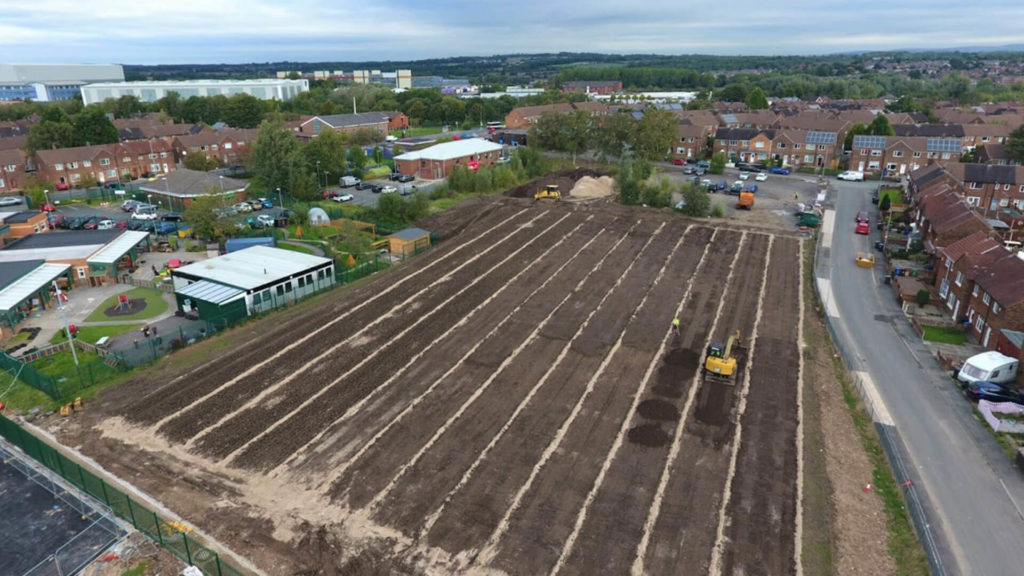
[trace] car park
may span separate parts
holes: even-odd
[[[0,198],[0,206],[12,206],[17,205],[21,203],[21,198],[16,196],[7,196]]]
[[[353,200],[355,196],[345,193],[347,194],[340,194],[330,199],[336,202],[349,202]]]
[[[770,169],[770,173],[784,175],[788,175],[790,174],[790,170],[786,168],[776,167],[774,167]]]
[[[767,173],[765,172],[760,172],[756,175],[755,180],[762,182],[767,181],[768,177]]]
[[[966,396],[972,401],[984,400],[995,402],[1009,402],[1021,405],[1024,405],[1024,395],[1017,391],[1005,385],[989,381],[977,381],[969,383],[964,390]]]

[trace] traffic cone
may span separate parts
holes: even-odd
[[[865,494],[866,493],[870,493],[872,489],[872,487],[870,483],[867,483],[864,489]]]

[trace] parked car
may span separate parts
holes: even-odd
[[[700,168],[709,169],[710,167],[710,162],[706,160],[701,160],[697,162],[698,167]]]
[[[55,185],[56,190],[61,191],[65,191],[69,189],[69,185],[67,183],[63,182],[57,182]]]
[[[375,193],[379,193],[383,190],[384,186],[383,184],[382,184],[375,183],[371,184],[371,192]]]
[[[766,172],[760,172],[756,175],[755,179],[756,181],[763,182],[767,180],[768,176]]]
[[[256,220],[260,222],[266,226],[270,227],[274,226],[275,222],[275,218],[268,214],[261,214],[256,217]]]
[[[686,163],[683,159],[679,158],[674,158],[672,161],[673,165],[684,166]]]
[[[868,222],[857,222],[855,230],[856,234],[864,235],[868,235],[870,232],[870,226]]]
[[[273,208],[274,206],[273,202],[266,198],[261,198],[263,197],[256,199],[261,202],[262,206],[262,208],[266,209]]]
[[[758,186],[755,184],[748,183],[743,187],[743,191],[747,192],[756,193],[758,190]]]
[[[870,222],[870,216],[867,211],[862,210],[857,213],[855,220],[857,222]]]
[[[156,222],[153,227],[153,231],[158,234],[169,234],[177,232],[178,228],[176,223],[172,222]]]
[[[246,223],[250,228],[255,229],[262,229],[266,227],[265,223],[257,218],[250,217],[246,219]]]
[[[163,221],[170,222],[180,222],[184,219],[182,215],[178,213],[169,213],[164,215],[159,218]]]
[[[695,166],[690,165],[686,165],[683,169],[683,173],[686,174],[690,175],[695,174],[696,170]]]
[[[52,212],[56,211],[56,206],[51,202],[45,202],[40,206],[40,210],[46,212]]]
[[[250,204],[246,202],[239,202],[232,206],[239,213],[247,213],[252,211],[252,208]]]
[[[965,394],[970,400],[977,401],[982,399],[994,402],[1011,402],[1017,404],[1024,405],[1024,395],[1017,391],[1005,385],[989,381],[976,381],[967,385],[965,389]]]
[[[342,176],[339,181],[339,184],[341,188],[353,187],[359,184],[361,180],[353,176]]]
[[[776,167],[774,167],[770,169],[770,173],[784,175],[788,175],[790,174],[790,170],[786,168]]]
[[[398,182],[402,183],[406,183],[411,182],[415,180],[415,176],[410,174],[401,174],[398,179]]]
[[[742,181],[736,181],[728,188],[728,193],[731,195],[739,195],[742,190],[744,185]]]
[[[258,211],[263,209],[263,201],[258,199],[254,199],[249,201],[248,203],[253,211]]]
[[[837,175],[838,180],[855,181],[862,181],[866,178],[863,172],[855,171],[845,171]]]
[[[121,205],[121,209],[126,212],[133,212],[140,202],[135,200],[130,199],[124,201]]]
[[[127,220],[119,220],[119,221],[114,222],[113,229],[125,229],[128,227],[129,221]]]
[[[7,196],[0,198],[0,206],[12,206],[17,205],[21,203],[21,198],[17,196]]]
[[[355,185],[355,189],[360,190],[372,189],[373,185],[371,182],[362,181]]]
[[[156,205],[148,204],[138,204],[135,208],[131,216],[132,219],[141,220],[156,220],[158,217]]]
[[[390,185],[384,185],[381,189],[380,193],[385,194],[395,193],[398,191],[397,187]]]
[[[706,174],[707,173],[707,169],[703,167],[698,166],[695,173],[698,176],[702,176]]]
[[[332,201],[341,202],[349,202],[353,200],[355,196],[345,193],[347,194],[341,194],[331,198]]]
[[[100,218],[93,216],[85,218],[82,224],[82,230],[93,230],[97,229]]]
[[[748,179],[749,177],[749,173],[745,172],[741,172],[738,176],[739,180],[743,181]]]

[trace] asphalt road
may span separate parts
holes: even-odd
[[[880,263],[872,270],[857,267],[854,262],[856,251],[871,251],[871,243],[881,237],[873,224],[871,236],[854,235],[854,221],[857,210],[873,210],[869,193],[878,183],[854,183],[834,181],[832,200],[837,211],[831,249],[819,252],[818,278],[830,278],[834,302],[824,304],[839,315],[830,319],[851,366],[870,375],[890,415],[908,461],[908,475],[923,503],[924,519],[930,526],[923,540],[937,550],[941,565],[939,573],[989,575],[1022,574],[1024,567],[1024,480],[972,411],[952,379],[931,356],[905,320],[890,288],[881,283],[884,266]]]

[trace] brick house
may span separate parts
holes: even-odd
[[[563,114],[568,114],[575,110],[587,110],[593,115],[601,116],[609,114],[612,110],[603,103],[594,101],[563,103],[513,108],[505,118],[505,126],[509,129],[530,129],[545,112],[555,112]]]
[[[381,141],[388,135],[392,121],[391,113],[385,112],[365,112],[363,113],[316,116],[300,124],[300,133],[304,135],[313,136],[326,129],[350,135],[362,130],[374,131]],[[404,125],[408,126],[407,116],[404,120]],[[401,124],[403,120],[399,117],[396,121]]]
[[[954,322],[961,323],[966,315],[974,287],[975,278],[983,268],[1005,255],[1006,251],[1001,244],[984,232],[979,231],[971,234],[947,246],[938,248],[935,254],[935,280],[939,295]]]
[[[251,144],[258,136],[259,129],[224,129],[220,130],[204,130],[198,133],[177,136],[172,139],[175,158],[180,162],[184,162],[189,153],[204,153],[207,157],[216,159],[223,166],[230,166],[244,163],[247,154]]]
[[[884,170],[889,175],[904,175],[924,165],[930,160],[957,161],[962,153],[962,140],[958,138],[932,138],[912,136],[884,136],[856,135],[853,139],[848,165],[849,169],[863,172],[878,173]]]
[[[31,210],[8,213],[0,212],[0,229],[7,229],[1,233],[5,242],[23,237],[32,234],[49,232],[50,228],[46,213],[41,211]]]
[[[970,322],[969,332],[982,346],[994,350],[998,342],[998,335],[1003,329],[1014,330],[1024,329],[1024,261],[1004,249],[1004,255],[988,265],[977,274],[965,321]]]
[[[823,167],[834,167],[837,161],[838,134],[834,132],[799,130],[795,129],[777,129],[773,140],[772,153],[772,159],[781,160],[782,165],[796,169],[802,166]]]
[[[603,95],[608,95],[622,91],[622,83],[619,81],[570,81],[562,84],[561,92],[568,93],[579,93]]]
[[[407,115],[400,111],[385,111],[383,112],[388,118],[388,130],[393,132],[398,131],[403,131],[409,129],[409,119]]]
[[[456,166],[471,166],[474,162],[483,165],[493,165],[501,159],[504,146],[479,138],[472,138],[438,144],[424,149],[407,152],[394,158],[398,170],[403,174],[415,175],[423,179],[434,180],[447,177]]]
[[[1016,165],[1020,164],[1017,160],[1011,157],[1007,152],[1004,144],[996,143],[985,143],[975,148],[975,152],[974,159],[976,163],[984,164],[1003,165]]]
[[[946,165],[946,169],[960,185],[968,204],[978,210],[984,211],[991,217],[999,217],[1001,213],[1009,209],[1024,210],[1024,166],[998,165],[954,162]]]
[[[917,213],[916,222],[926,252],[934,254],[941,247],[948,246],[955,242],[976,232],[991,233],[991,226],[981,216],[974,211],[960,195],[943,182],[919,193],[915,199]]]
[[[68,186],[78,186],[82,181],[91,178],[98,182],[104,182],[122,179],[136,179],[145,173],[168,173],[175,169],[174,152],[170,143],[160,140],[125,142],[125,143],[67,148],[37,151],[35,156],[36,174],[41,179]]]
[[[705,130],[702,126],[698,126],[684,122],[680,122],[678,130],[678,140],[673,151],[675,156],[684,159],[701,159],[705,158],[707,149],[707,138]]]
[[[967,124],[961,126],[964,132],[963,139],[963,149],[972,149],[987,144],[1004,144],[1013,128],[1004,124],[992,124],[984,123],[982,124]]]
[[[713,150],[716,153],[721,152],[725,154],[729,162],[743,161],[752,162],[766,161],[772,157],[772,143],[775,136],[775,130],[761,130],[753,128],[720,128],[716,131]]]
[[[9,150],[0,150],[0,194],[8,193],[19,190],[22,180],[26,173],[26,155],[22,150],[14,149]]]

